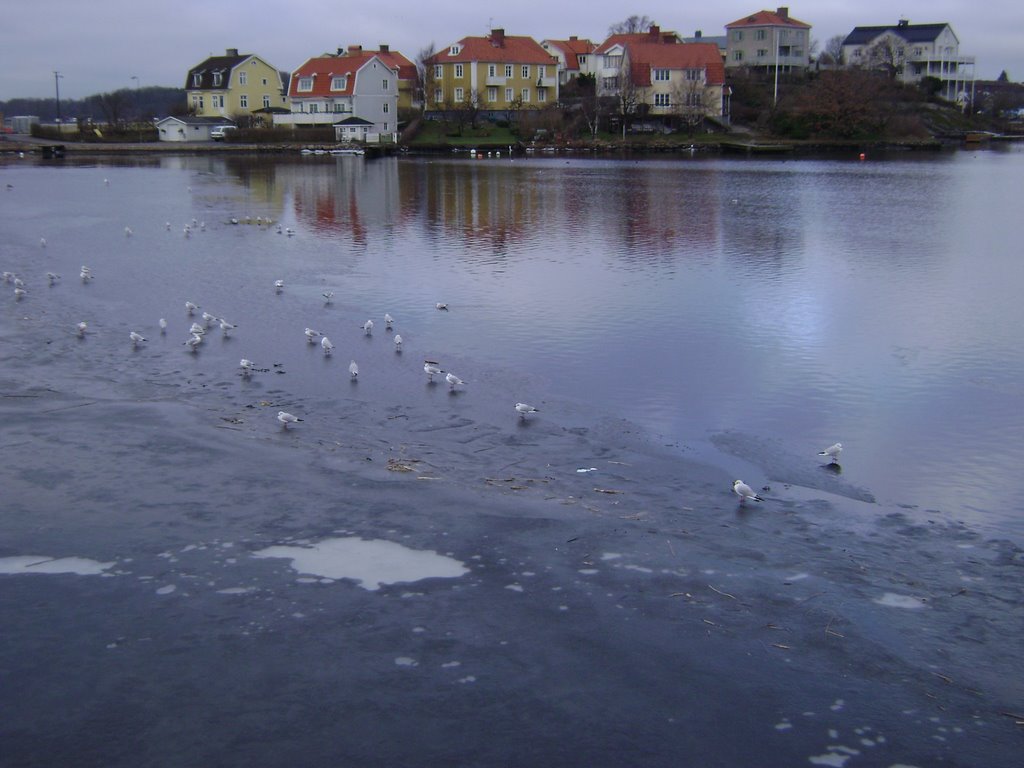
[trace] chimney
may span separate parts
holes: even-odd
[[[379,52],[382,53],[389,53],[389,44],[380,44],[379,47]]]
[[[490,36],[490,42],[497,47],[504,47],[504,35],[505,37],[504,29],[493,29]]]
[[[777,15],[783,19],[788,19],[789,9],[788,7],[777,7]]]
[[[347,55],[356,55],[362,52],[362,45],[349,45],[347,49]]]
[[[700,39],[702,38],[702,31],[700,30],[696,30],[695,33],[695,38],[699,40]]]
[[[226,56],[231,57],[237,57],[239,54],[237,48],[227,48],[226,51]]]
[[[569,38],[569,41],[577,41],[578,39],[579,38],[575,35],[571,35]]]
[[[909,26],[909,20],[907,19],[900,19],[898,22],[898,28],[905,28]]]
[[[648,33],[649,40],[653,42],[658,42],[660,38],[660,26],[652,24],[649,28]]]

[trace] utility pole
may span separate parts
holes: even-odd
[[[55,81],[56,101],[57,121],[59,124],[62,120],[60,105],[59,84],[59,79],[64,76],[58,71],[54,71]]]

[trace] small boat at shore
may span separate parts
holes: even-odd
[[[365,150],[361,148],[339,148],[330,150],[330,154],[336,156],[361,156],[365,155]]]

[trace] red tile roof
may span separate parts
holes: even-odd
[[[724,84],[725,78],[725,70],[720,51],[717,45],[713,43],[664,44],[632,43],[627,46],[634,81],[637,85],[646,86],[651,85],[651,69],[706,69],[706,82],[710,85]]]
[[[455,44],[459,49],[458,54],[450,54],[451,46],[435,53],[426,61],[430,64],[487,62],[553,65],[557,60],[549,54],[531,37],[505,35],[503,30],[493,30],[488,37],[465,37]]]
[[[339,55],[311,58],[292,73],[289,96],[293,98],[325,98],[354,95],[355,74],[374,57],[379,57],[386,66],[393,67],[389,62],[385,61],[382,55],[375,51],[357,51]],[[346,86],[344,90],[331,90],[332,77],[347,76]],[[313,76],[313,89],[309,91],[298,91],[299,79]]]
[[[658,45],[676,45],[682,42],[676,33],[668,31],[662,32],[658,26],[652,26],[647,32],[639,33],[621,33],[612,35],[603,42],[594,52],[600,54],[604,53],[617,45],[625,45],[633,43],[642,43]]]
[[[725,25],[725,29],[750,26],[750,27],[767,26],[785,26],[790,27],[811,29],[810,25],[788,16],[788,10],[786,15],[782,15],[777,12],[762,10],[751,15]]]

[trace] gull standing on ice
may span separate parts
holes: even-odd
[[[395,350],[397,352],[401,352],[403,340],[400,334],[396,334],[394,338]]]
[[[164,318],[159,318],[159,326],[161,330],[161,334],[166,333],[167,324],[167,320]]]
[[[830,457],[831,463],[835,464],[838,463],[838,459],[842,451],[842,444],[839,441],[817,454],[823,457]]]
[[[349,366],[349,370],[351,378],[354,379],[358,376],[359,368],[356,362],[352,360]]]
[[[451,372],[447,372],[445,377],[447,382],[449,385],[451,390],[454,391],[456,387],[464,384],[463,380]]]
[[[519,402],[515,405],[515,409],[520,415],[521,419],[525,419],[527,415],[539,412],[539,410],[531,405]]]
[[[372,335],[373,325],[374,325],[372,319],[368,319],[362,326],[364,331],[366,335]]]
[[[386,329],[389,330],[392,328],[394,321],[393,317],[389,313],[385,313],[384,318]]]
[[[190,347],[190,351],[194,353],[197,352],[197,348],[203,341],[203,335],[193,333],[188,340],[184,343]]]
[[[447,303],[439,302],[434,305],[435,306],[437,310],[442,310],[447,311],[448,307]]]
[[[197,323],[193,322],[190,327],[189,332],[194,335],[198,335],[201,336],[205,334],[206,330],[203,326]]]
[[[132,346],[136,346],[141,342],[146,342],[147,340],[144,336],[134,331],[130,331],[130,339],[134,345]]]
[[[190,301],[185,301],[185,308],[189,316],[192,316],[196,310],[200,308],[198,305]]]
[[[751,487],[742,481],[738,479],[734,481],[732,489],[735,494],[740,497],[741,504],[742,503],[749,499],[756,501],[763,501],[763,498],[757,495]]]
[[[53,272],[47,272],[46,275],[50,285],[54,285],[60,277],[60,275]]]
[[[305,335],[309,344],[315,344],[315,338],[321,335],[318,331],[307,327],[305,330]]]
[[[203,321],[206,328],[209,328],[212,322],[218,321],[218,318],[209,313],[204,311],[201,316]]]
[[[334,348],[334,344],[330,341],[328,337],[324,336],[321,339],[321,346],[323,350],[325,356],[330,356]]]
[[[83,282],[87,282],[93,278],[91,271],[88,266],[82,265],[80,272],[80,277]]]
[[[14,288],[14,295],[16,300],[21,300],[27,293],[23,287],[19,286]]]
[[[243,357],[240,361],[239,366],[241,370],[241,374],[243,377],[247,377],[251,375],[255,370],[253,361],[252,361]]]
[[[322,294],[326,304],[331,304],[334,295],[334,291],[327,291]]]
[[[444,371],[439,368],[439,364],[435,361],[426,360],[423,367],[424,372],[428,375],[428,381],[433,381],[433,375],[444,373]]]
[[[303,419],[297,417],[290,413],[283,411],[279,411],[277,415],[277,419],[283,426],[286,430],[289,424],[303,421]]]
[[[284,286],[284,281],[280,279],[275,281],[274,285],[276,293],[282,293]]]
[[[87,330],[87,323],[83,321],[78,323],[76,327],[76,331],[79,338],[84,338],[85,334]]]
[[[223,318],[219,318],[219,324],[220,328],[224,337],[229,337],[229,332],[237,328],[237,325],[231,323],[227,321]]]

